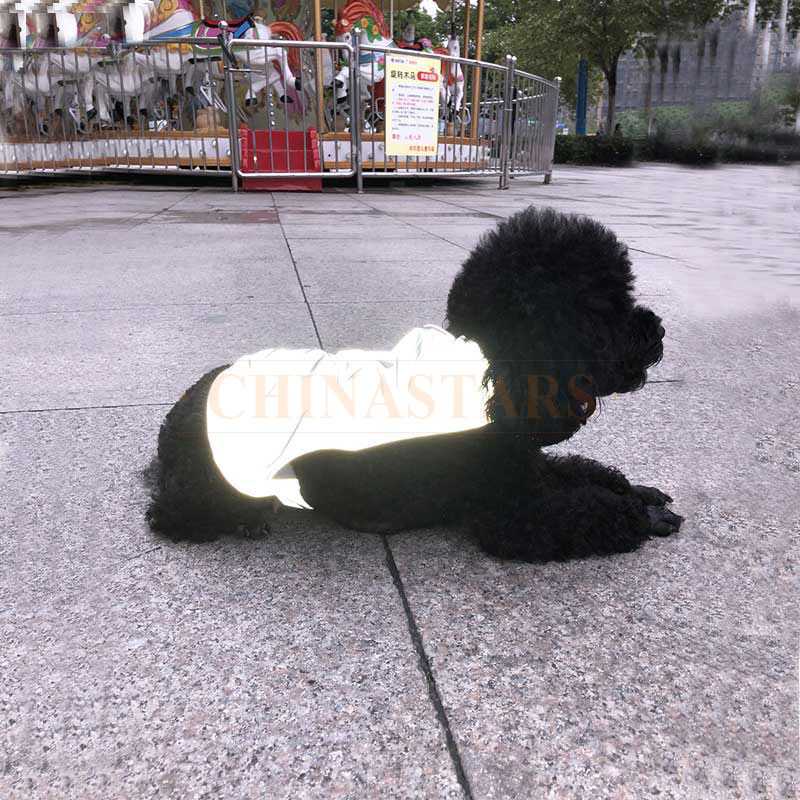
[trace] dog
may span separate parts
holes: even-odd
[[[408,438],[357,450],[317,449],[294,458],[289,466],[305,501],[315,511],[350,529],[383,534],[442,525],[460,525],[471,531],[488,555],[537,563],[632,551],[652,536],[667,536],[679,530],[683,518],[666,508],[673,500],[659,489],[631,484],[618,470],[579,456],[550,456],[542,449],[567,440],[590,420],[602,397],[639,390],[647,381],[647,371],[662,359],[665,330],[658,315],[633,301],[634,279],[627,248],[610,230],[589,218],[531,207],[513,216],[483,236],[458,273],[448,294],[446,324],[449,335],[478,344],[487,364],[482,385],[486,393],[485,424],[467,429]],[[256,536],[267,532],[276,507],[273,499],[243,495],[228,482],[215,463],[209,441],[206,412],[210,390],[227,365],[209,372],[188,390],[168,414],[160,430],[157,453],[146,473],[151,496],[147,516],[151,529],[174,540],[209,541],[224,535]]]

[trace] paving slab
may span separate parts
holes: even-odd
[[[216,225],[210,237],[204,226],[179,224],[186,241],[175,242],[175,224],[150,224],[145,228],[120,227],[115,220],[99,229],[96,222],[84,229],[74,227],[74,218],[65,222],[62,230],[41,231],[30,237],[0,236],[4,256],[3,279],[0,289],[0,313],[64,311],[196,303],[301,302],[302,298],[288,249],[278,226],[259,225],[259,233],[239,230],[239,226]],[[121,250],[120,237],[126,244]]]
[[[676,260],[634,258],[640,292],[666,318],[665,360],[653,373],[654,383],[636,395],[606,400],[598,419],[558,450],[580,453],[620,467],[634,481],[658,485],[675,497],[675,506],[687,519],[679,536],[651,543],[638,553],[565,565],[523,566],[488,560],[464,534],[424,532],[393,537],[392,543],[475,797],[792,797],[796,788],[797,716],[796,666],[798,525],[795,507],[800,446],[792,409],[800,375],[797,357],[800,295],[769,276],[744,282],[740,271],[758,254],[744,244],[745,259],[718,258],[710,251],[694,270]],[[770,202],[754,200],[764,237],[778,237],[785,267],[791,260],[790,238],[773,231]],[[738,190],[718,183],[720,194]]]
[[[0,795],[4,798],[210,797],[229,798],[461,797],[461,792],[408,634],[405,614],[386,563],[382,540],[343,532],[308,514],[282,514],[266,540],[228,542],[195,547],[154,539],[143,521],[144,497],[138,474],[149,458],[164,409],[136,408],[0,416],[2,524],[5,534],[0,541],[0,634],[2,638],[0,704]]]
[[[321,211],[318,215],[307,215],[301,221],[295,216],[290,217],[293,221],[286,221],[288,216],[285,212],[281,212],[282,229],[290,244],[300,241],[311,242],[321,239],[334,239],[339,240],[334,246],[337,252],[348,247],[354,238],[354,226],[358,222],[342,222],[337,218]],[[364,236],[369,236],[370,231],[375,225],[379,225],[381,246],[396,252],[403,252],[403,243],[416,236],[418,232],[403,222],[399,222],[392,217],[386,216],[378,221],[367,219],[360,222]]]
[[[0,402],[0,411],[166,402],[174,402],[184,390],[210,369],[234,361],[238,356],[259,350],[278,340],[289,347],[313,347],[318,344],[307,308],[303,303],[269,304],[252,301],[244,304],[119,308],[99,311],[28,314],[0,316],[0,341],[14,343],[4,355],[4,375],[6,382]]]
[[[321,301],[350,303],[364,301],[390,302],[395,301],[425,301],[446,297],[463,253],[460,249],[436,240],[430,243],[430,259],[421,255],[416,258],[372,259],[366,253],[361,260],[345,258],[336,252],[336,240],[332,240],[321,253],[313,256],[309,254],[297,259],[297,267],[303,287],[310,302]],[[459,253],[459,258],[451,256],[448,260],[437,260],[440,250]]]
[[[283,225],[292,226],[305,226],[311,233],[319,224],[326,225],[334,224],[340,229],[345,228],[350,230],[353,236],[362,239],[368,236],[376,229],[380,230],[384,224],[392,228],[392,218],[388,215],[360,206],[356,209],[339,213],[326,208],[315,208],[311,202],[307,207],[302,209],[282,210],[280,216]]]
[[[459,258],[463,255],[460,248],[442,239],[421,233],[408,225],[406,240],[400,245],[381,246],[379,237],[370,237],[354,239],[343,246],[339,240],[331,240],[328,245],[315,239],[306,241],[297,237],[292,243],[292,254],[298,263],[308,260],[321,261],[339,265],[344,256],[355,263],[363,262],[373,264],[389,261],[418,262],[422,267],[429,262],[446,261]]]
[[[524,178],[498,193],[495,180],[369,187],[363,197],[336,189],[317,195],[235,195],[223,189],[63,189],[0,193],[2,247],[14,256],[0,310],[5,390],[0,402],[0,540],[1,716],[0,797],[274,797],[677,798],[794,797],[798,740],[796,675],[798,523],[795,512],[800,448],[795,426],[800,285],[795,273],[800,168],[729,168],[707,171],[653,165],[632,170],[559,168],[551,185]],[[265,345],[388,348],[413,325],[443,322],[449,283],[479,232],[531,203],[596,216],[631,243],[639,295],[666,319],[666,355],[641,393],[607,400],[593,423],[562,448],[615,464],[633,479],[668,490],[686,521],[680,534],[618,558],[534,566],[490,560],[458,529],[411,532],[388,539],[350,534],[310,514],[281,512],[268,539],[188,547],[154,538],[141,519],[147,498],[138,474],[153,452],[158,426],[170,403],[205,370]],[[116,250],[129,252],[126,269],[99,270]],[[148,249],[174,269],[147,268]]]
[[[375,302],[358,302],[354,303],[340,302],[323,303],[312,301],[311,307],[317,327],[325,347],[330,350],[353,348],[370,349],[391,349],[410,328],[431,324],[444,326],[446,311],[446,295],[442,295],[438,300]]]

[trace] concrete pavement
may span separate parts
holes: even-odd
[[[332,798],[642,798],[793,798],[798,762],[798,543],[800,324],[800,169],[738,166],[706,172],[656,165],[625,170],[560,169],[550,186],[520,178],[504,193],[481,181],[305,195],[233,195],[222,189],[59,187],[0,192],[0,336],[4,385],[0,409],[0,798]],[[611,226],[632,248],[640,296],[666,319],[666,356],[644,391],[605,402],[601,414],[562,449],[590,455],[669,492],[686,520],[680,534],[621,557],[548,565],[509,564],[489,559],[459,531],[412,532],[387,538],[349,533],[310,514],[282,511],[266,541],[177,545],[154,538],[142,521],[146,500],[138,475],[153,451],[160,421],[179,393],[207,369],[267,345],[386,348],[414,324],[442,322],[447,290],[467,251],[499,219],[531,203],[589,214]]]

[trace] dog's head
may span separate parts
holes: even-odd
[[[634,280],[626,246],[608,229],[588,218],[532,207],[509,218],[483,237],[456,277],[448,296],[447,325],[451,333],[477,341],[489,363],[487,378],[494,390],[487,409],[493,422],[538,433],[542,445],[566,439],[595,411],[597,397],[638,389],[646,382],[647,370],[662,358],[664,329],[658,316],[648,309],[635,304],[632,292]]]

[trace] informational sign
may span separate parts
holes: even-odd
[[[439,123],[439,100],[442,77],[438,60],[413,52],[406,54],[387,54],[385,68],[385,83],[386,101],[385,130],[386,152],[388,156],[403,156],[432,157],[437,155]]]

